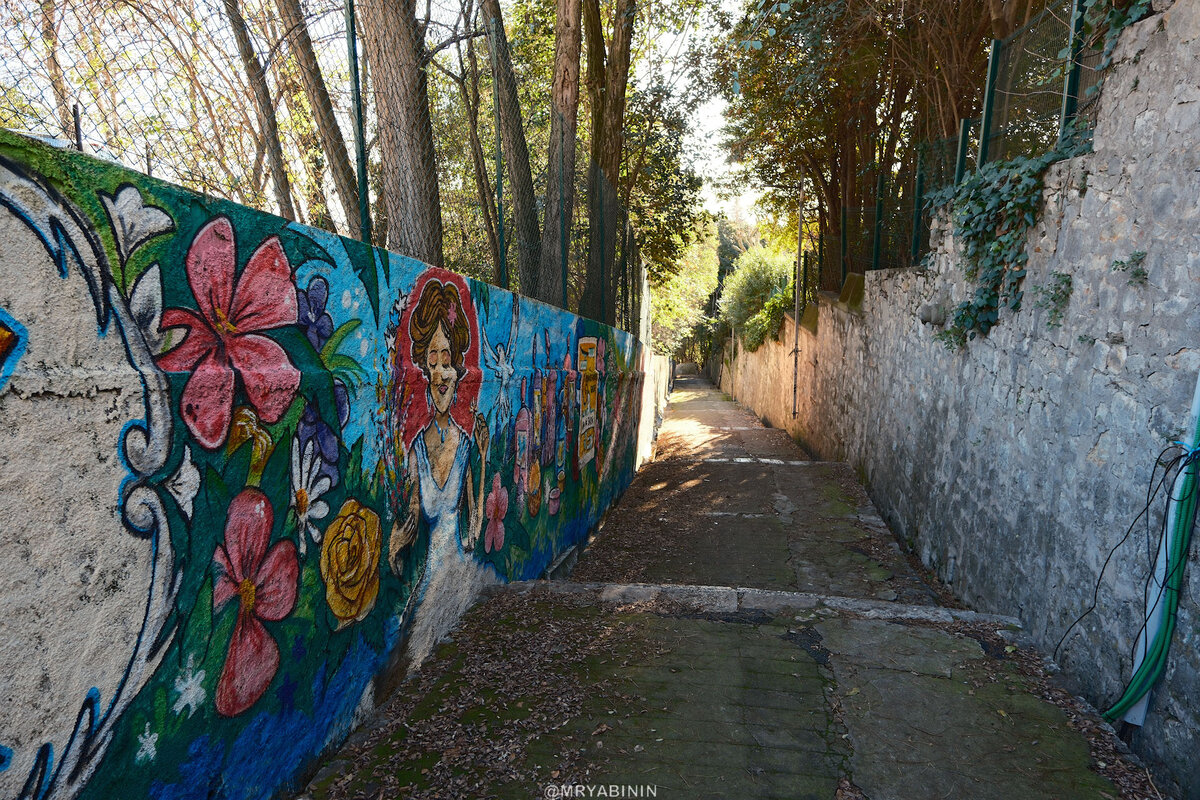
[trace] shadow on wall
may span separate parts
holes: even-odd
[[[418,663],[485,583],[538,577],[559,554],[582,540],[635,471],[646,353],[634,336],[440,269],[0,132],[0,408],[10,423],[0,435],[0,504],[6,513],[3,660],[5,702],[0,709],[0,794],[28,798],[264,798],[293,784],[320,753],[337,745],[376,702],[374,685],[402,641]]]

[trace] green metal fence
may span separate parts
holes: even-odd
[[[899,163],[878,177],[874,189],[875,205],[824,209],[822,228],[828,232],[802,253],[800,272],[809,276],[800,286],[821,286],[820,276],[838,276],[843,283],[847,273],[918,265],[929,251],[933,210],[927,201],[931,194],[960,183],[968,173],[993,160],[1040,155],[1054,148],[1067,130],[1089,129],[1094,125],[1100,81],[1101,51],[1083,46],[1078,0],[1054,0],[1047,9],[1010,37],[992,44],[982,116],[961,120],[958,136],[901,147]]]
[[[1037,156],[1054,148],[1068,131],[1090,130],[1095,125],[1101,79],[1102,50],[1084,45],[1082,34],[1081,0],[1055,0],[1039,15],[1007,39],[992,42],[982,116],[961,121],[959,137],[920,144],[918,161],[915,221],[912,243],[912,263],[918,263],[928,250],[932,211],[923,200],[934,192],[962,181],[966,174],[984,163],[1022,156]]]
[[[1085,47],[1082,38],[1082,15],[1079,1],[1056,0],[1029,23],[1006,39],[993,41],[982,118],[983,133],[979,146],[979,163],[1009,159],[1019,156],[1036,156],[1053,148],[1069,125],[1088,127],[1094,123],[1093,114],[1099,79],[1100,50]]]

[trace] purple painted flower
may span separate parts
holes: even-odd
[[[315,350],[319,352],[331,336],[334,329],[333,320],[326,310],[329,288],[327,281],[319,275],[310,278],[307,291],[297,288],[298,322]]]
[[[335,378],[333,384],[336,410],[340,427],[344,429],[349,420],[349,400],[347,386],[340,380]]]
[[[310,403],[306,407],[299,421],[296,438],[301,451],[312,441],[315,445],[315,450],[320,462],[318,474],[329,478],[331,486],[337,485],[339,476],[337,468],[339,451],[339,443],[337,435],[331,427],[321,419],[314,406]],[[339,417],[341,404],[339,402]]]

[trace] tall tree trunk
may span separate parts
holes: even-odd
[[[580,302],[580,313],[610,324],[615,324],[617,276],[613,274],[616,249],[618,210],[617,196],[624,139],[625,94],[628,81],[633,28],[637,9],[635,0],[618,0],[614,10],[612,39],[606,55],[601,25],[598,0],[584,0],[583,19],[588,48],[588,86],[592,107],[593,127],[591,149],[592,160],[589,185],[589,256],[583,296]]]
[[[541,287],[541,237],[527,144],[519,102],[515,73],[498,0],[482,0],[480,10],[491,48],[493,79],[498,81],[501,139],[512,199],[514,234],[516,240],[518,272],[521,294],[545,300]]]
[[[599,163],[599,155],[601,142],[600,133],[603,127],[606,49],[603,32],[599,0],[582,0],[582,15],[584,35],[586,39],[588,68],[586,81],[591,119],[590,164],[594,166]]]
[[[988,0],[988,9],[992,25],[992,36],[996,39],[1003,39],[1008,37],[1018,29],[1028,23],[1036,13],[1042,10],[1046,4],[1045,0]]]
[[[322,149],[322,144],[314,123],[314,118],[300,85],[297,63],[292,59],[288,59],[279,65],[278,76],[280,90],[293,125],[304,171],[296,176],[299,184],[298,192],[303,201],[302,208],[297,207],[298,221],[327,230],[336,231],[329,209],[329,202],[324,189],[324,179],[327,162]],[[307,222],[303,217],[307,208]]]
[[[903,74],[896,81],[891,94],[888,120],[885,128],[887,136],[880,162],[881,168],[890,176],[901,136],[901,122],[903,113],[909,105],[909,97],[911,86],[908,76]]]
[[[277,123],[264,71],[253,49],[246,24],[239,7],[238,0],[224,0],[224,7],[258,108],[260,123],[266,143],[275,192],[281,215],[289,219],[295,219],[295,214],[291,200],[290,188],[284,164]]]
[[[551,97],[552,114],[548,161],[545,215],[542,233],[540,299],[553,304],[566,306],[563,262],[569,255],[574,199],[574,184],[579,96],[579,67],[581,43],[581,0],[557,0],[554,71]]]
[[[299,0],[275,0],[293,56],[298,66],[301,80],[330,173],[345,214],[349,236],[361,239],[361,228],[358,205],[358,188],[343,136],[334,114],[330,97],[314,49]]]
[[[599,168],[600,153],[602,142],[606,61],[607,56],[599,0],[582,0],[582,18],[588,66],[586,82],[591,120],[591,139],[589,145],[588,184],[588,211],[589,233],[586,268],[583,291],[579,303],[579,314],[600,320],[604,315],[602,295],[605,276],[604,249],[600,244],[605,240],[603,194],[603,181]]]
[[[381,188],[383,184],[382,171],[382,158],[371,160],[371,153],[378,141],[378,132],[375,138],[364,140],[364,157],[367,162],[367,179],[364,188],[376,187],[376,200],[370,212],[370,219],[372,244],[378,247],[386,247],[389,228],[386,202],[382,201]],[[374,76],[372,64],[364,46],[359,52],[362,72],[360,92],[365,107],[369,97],[373,96]]]
[[[619,185],[624,142],[624,120],[626,105],[625,99],[630,67],[632,36],[637,9],[636,0],[618,0],[614,11],[613,30],[606,66],[603,129],[599,162],[604,175],[614,189]]]
[[[362,0],[358,7],[361,13],[363,38],[372,73],[378,125],[381,166],[380,199],[388,221],[386,247],[435,266],[443,266],[441,207],[429,104],[423,27],[416,18],[415,0]]]

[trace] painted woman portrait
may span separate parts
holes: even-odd
[[[486,421],[468,397],[459,397],[472,366],[468,366],[468,354],[478,359],[478,347],[472,347],[472,316],[469,320],[458,285],[431,277],[424,284],[407,323],[408,356],[423,378],[428,421],[418,428],[407,444],[404,469],[408,507],[397,510],[400,514],[389,545],[389,563],[395,574],[402,575],[407,547],[415,540],[419,529],[429,531],[428,555],[413,597],[418,605],[410,631],[409,655],[414,666],[424,659],[445,629],[466,609],[480,585],[497,582],[496,572],[471,554],[482,530],[486,464],[490,438]],[[413,383],[417,370],[404,370],[412,393],[421,391]],[[455,418],[456,414],[469,420],[470,432]],[[472,464],[478,465],[478,484],[472,474]],[[477,388],[479,375],[475,375],[471,385]]]

